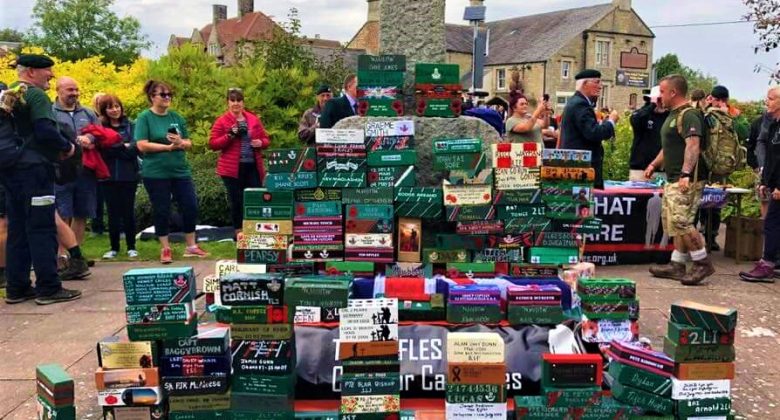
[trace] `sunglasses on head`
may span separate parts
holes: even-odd
[[[173,94],[170,92],[159,92],[161,93],[157,93],[157,97],[158,96],[162,98],[165,98],[169,99],[173,97]]]

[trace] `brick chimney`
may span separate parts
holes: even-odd
[[[632,9],[632,1],[630,0],[613,0],[612,2],[614,6],[620,10],[627,11],[631,11]]]
[[[225,5],[213,4],[213,18],[212,22],[215,27],[218,22],[227,19],[227,6]]]
[[[238,0],[238,17],[240,18],[250,13],[254,13],[254,0]]]
[[[367,21],[372,22],[370,21],[380,22],[381,0],[367,0],[368,4],[368,10]]]

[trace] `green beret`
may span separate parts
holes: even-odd
[[[49,68],[54,66],[54,61],[46,55],[30,54],[23,54],[18,57],[16,61],[17,65],[20,65],[25,67],[38,69]]]
[[[598,70],[590,69],[586,69],[581,71],[575,75],[575,80],[586,79],[598,78],[599,80],[602,76],[601,74]]]

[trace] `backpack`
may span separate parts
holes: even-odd
[[[26,85],[19,85],[20,87],[13,89],[9,89],[3,90],[0,94],[0,170],[10,169],[15,165],[22,153],[24,143],[24,139],[18,134],[14,118],[13,111],[18,102],[23,103],[23,96],[26,89]]]
[[[708,108],[703,115],[705,142],[702,148],[702,156],[710,174],[719,177],[726,177],[738,170],[744,168],[747,154],[746,149],[740,143],[734,124],[733,118],[726,112],[717,108]],[[684,137],[682,126],[684,114],[693,107],[683,110],[677,122],[678,126],[678,132]]]

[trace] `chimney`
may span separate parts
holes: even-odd
[[[227,18],[227,6],[225,5],[213,4],[213,20],[212,22],[215,27],[219,21],[226,20]]]
[[[470,6],[474,7],[475,6],[484,6],[484,0],[470,0]]]
[[[381,5],[381,0],[367,0],[368,4],[368,9],[367,22],[375,21],[376,22],[380,21]]]
[[[247,14],[255,12],[254,11],[254,0],[238,0],[238,17],[240,18]]]
[[[627,11],[631,11],[632,9],[632,1],[630,0],[613,0],[612,2],[615,7],[620,10]]]

